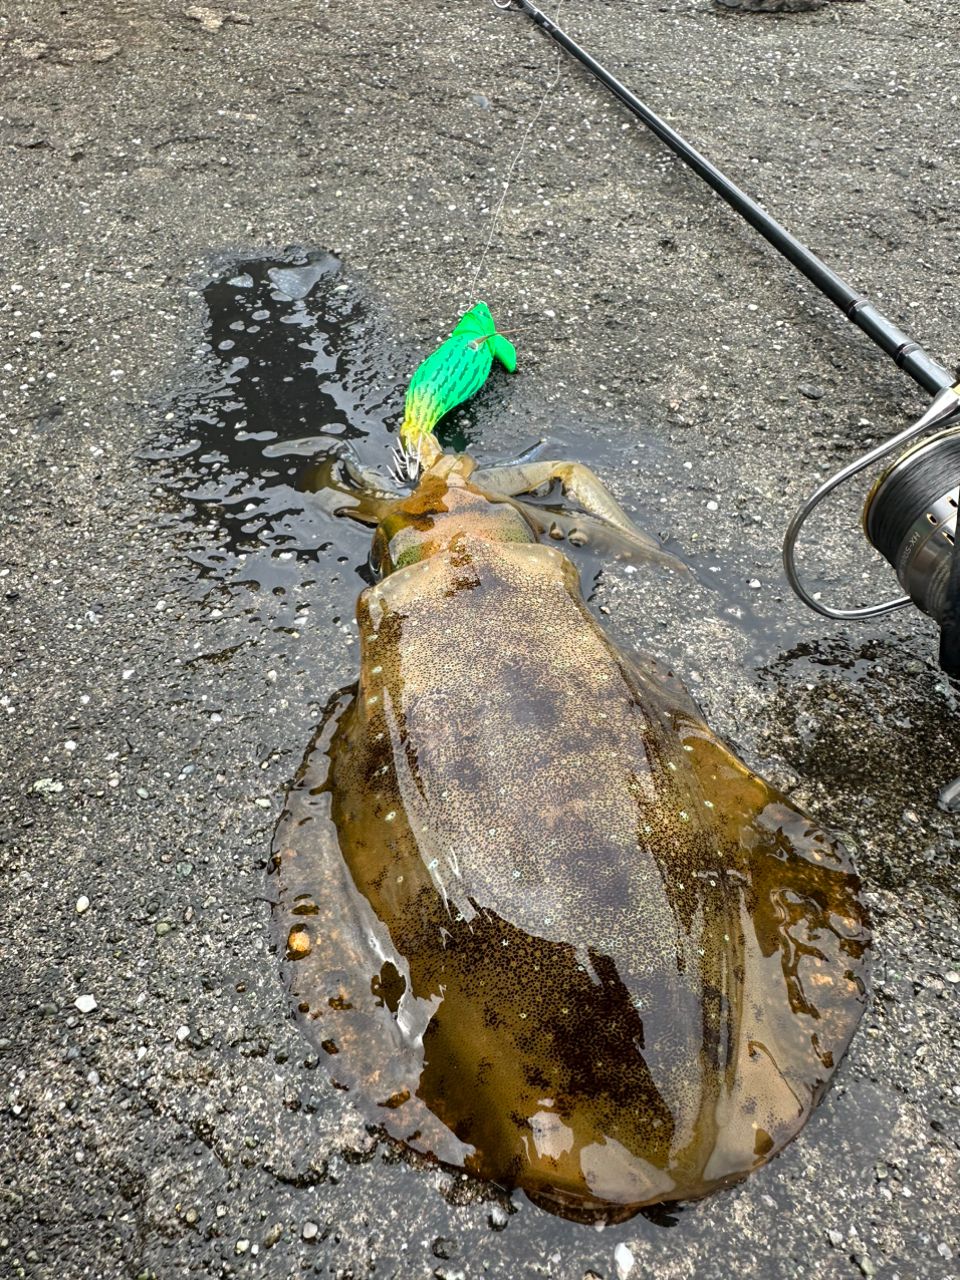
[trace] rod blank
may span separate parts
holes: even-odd
[[[820,291],[924,389],[932,393],[951,387],[956,379],[950,372],[874,307],[865,296],[859,293],[691,145],[571,38],[551,19],[528,0],[516,0],[517,6],[560,46],[579,62],[776,249]]]

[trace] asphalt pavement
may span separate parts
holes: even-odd
[[[337,1276],[824,1280],[852,1276],[923,1280],[957,1275],[960,939],[956,882],[957,817],[938,808],[938,792],[960,773],[956,695],[936,668],[936,628],[914,612],[869,624],[832,624],[807,612],[784,583],[778,545],[789,514],[822,476],[921,412],[925,397],[522,17],[476,2],[9,0],[0,19],[2,565],[2,843],[0,847],[0,1274],[21,1277]],[[222,391],[207,287],[255,262],[300,263],[324,249],[336,255],[345,293],[361,301],[352,339],[383,356],[368,394],[387,405],[414,364],[479,294],[516,338],[521,372],[486,391],[464,428],[484,458],[508,458],[542,435],[593,464],[639,521],[696,564],[698,587],[682,593],[619,562],[605,567],[591,601],[618,642],[650,651],[675,666],[719,733],[854,847],[876,928],[871,1004],[831,1090],[801,1136],[763,1171],[697,1205],[596,1230],[391,1149],[329,1080],[291,1018],[269,939],[268,849],[283,797],[328,698],[356,675],[351,605],[362,584],[362,537],[325,514],[289,517],[286,550],[251,517],[240,548],[213,476],[244,472],[255,512],[268,466],[210,456],[188,480],[176,469],[195,416]],[[573,34],[942,360],[960,361],[958,48],[937,0],[838,2],[791,14],[736,13],[710,0],[565,0],[560,15]],[[804,563],[824,597],[852,604],[891,594],[892,576],[859,534],[857,487],[815,522]],[[298,556],[306,519],[316,556]]]

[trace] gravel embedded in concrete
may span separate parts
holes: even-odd
[[[586,432],[591,459],[642,523],[694,557],[705,585],[679,601],[619,563],[606,569],[594,601],[617,640],[662,654],[686,678],[714,727],[855,845],[876,924],[874,999],[833,1088],[798,1141],[744,1186],[675,1213],[595,1231],[381,1145],[297,1033],[267,944],[264,865],[276,813],[328,696],[352,679],[356,650],[345,619],[360,582],[349,561],[340,582],[297,601],[298,626],[263,588],[230,586],[198,563],[224,549],[174,502],[139,455],[204,371],[202,284],[214,265],[309,245],[334,250],[389,316],[382,343],[405,354],[429,348],[474,295],[473,276],[510,163],[557,65],[554,51],[529,23],[481,3],[331,4],[9,0],[0,21],[4,69],[0,180],[9,199],[0,286],[4,659],[0,694],[5,792],[0,919],[0,1274],[73,1277],[231,1275],[431,1276],[436,1239],[455,1242],[451,1275],[611,1280],[629,1251],[634,1277],[937,1280],[956,1269],[959,1095],[956,816],[937,808],[937,793],[959,774],[955,695],[936,669],[934,627],[914,614],[840,628],[808,614],[790,594],[779,567],[779,540],[788,515],[822,476],[920,411],[924,397],[578,71],[565,63],[518,162],[476,291],[518,332],[521,375],[493,386],[475,412],[484,456],[506,459],[547,433],[573,454]],[[894,318],[949,363],[960,359],[960,297],[955,287],[958,140],[953,49],[940,3],[827,4],[806,15],[725,14],[709,0],[566,4],[571,31]],[[806,562],[827,599],[880,599],[893,581],[861,543],[856,486],[817,521]]]

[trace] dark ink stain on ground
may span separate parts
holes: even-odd
[[[207,359],[203,386],[187,390],[170,409],[168,431],[153,441],[145,456],[160,463],[162,484],[183,503],[180,514],[218,533],[216,550],[198,567],[205,574],[280,591],[301,580],[296,567],[324,561],[350,542],[349,527],[333,520],[298,482],[317,452],[350,442],[370,462],[384,462],[389,446],[386,420],[395,412],[395,389],[402,371],[387,364],[383,339],[353,287],[344,282],[337,258],[319,251],[272,259],[234,262],[221,268],[203,289],[210,329],[197,354]]]

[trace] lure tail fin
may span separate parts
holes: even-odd
[[[514,345],[501,334],[495,333],[492,340],[492,351],[495,358],[511,373],[516,372],[517,362],[517,355]]]
[[[453,332],[453,337],[462,337],[477,344],[484,343],[488,344],[491,356],[496,359],[510,372],[515,372],[517,364],[516,351],[512,343],[497,331],[495,322],[488,306],[484,301],[478,301],[461,319]]]

